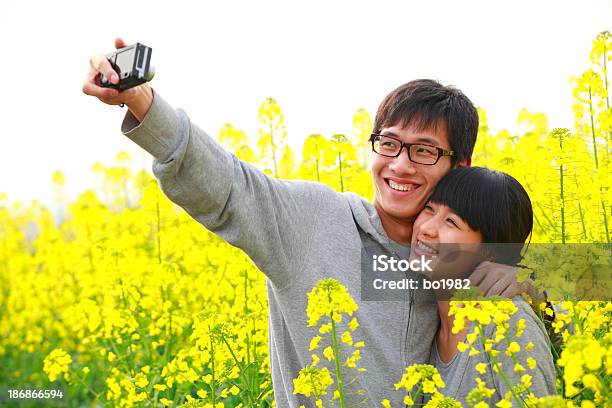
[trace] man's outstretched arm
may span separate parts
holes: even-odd
[[[173,108],[146,84],[118,94],[113,90],[102,88],[96,83],[98,74],[102,73],[113,81],[110,65],[106,66],[104,56],[91,57],[91,71],[82,90],[87,94],[98,97],[103,102],[114,105],[125,103],[129,109],[122,124],[122,132],[154,157],[153,170],[163,192],[195,219],[230,243],[243,249],[277,286],[282,287],[291,281],[306,261],[311,238],[316,224],[313,220],[326,189],[315,183],[286,181],[270,178],[254,167],[237,159],[191,121],[183,110]],[[118,39],[115,45],[119,47],[125,45]]]

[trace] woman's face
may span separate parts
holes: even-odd
[[[474,230],[460,217],[447,206],[428,202],[415,220],[411,245],[411,259],[432,259],[431,265],[434,272],[423,272],[429,278],[441,279],[448,278],[452,279],[467,277],[479,262],[484,260],[480,252],[480,245],[483,241],[481,232]]]

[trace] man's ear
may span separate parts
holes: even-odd
[[[470,167],[471,165],[471,158],[467,158],[467,159],[459,161],[456,162],[454,167],[456,168],[463,167]]]

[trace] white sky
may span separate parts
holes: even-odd
[[[158,71],[151,85],[172,105],[184,108],[194,122],[214,136],[226,121],[256,136],[258,107],[267,96],[275,97],[284,111],[289,138],[297,147],[310,133],[350,133],[352,117],[357,108],[364,107],[373,115],[381,99],[396,86],[415,78],[428,77],[460,87],[477,105],[486,109],[492,130],[516,129],[516,116],[521,107],[548,115],[551,127],[572,127],[570,76],[578,75],[587,68],[591,42],[599,31],[612,29],[612,1],[603,1],[354,1],[203,1],[125,2],[0,0],[0,38],[3,57],[0,66],[0,131],[2,158],[0,162],[0,192],[7,192],[11,201],[37,198],[51,206],[51,174],[58,168],[66,174],[70,199],[94,185],[91,167],[97,160],[110,165],[119,151],[126,150],[150,171],[151,158],[119,132],[123,109],[106,105],[80,92],[91,54],[111,52],[115,37],[122,37],[129,44],[139,41],[153,48],[153,63]]]

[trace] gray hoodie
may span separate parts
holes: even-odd
[[[405,291],[404,301],[361,301],[361,282],[362,254],[366,260],[373,254],[388,253],[406,255],[407,248],[390,241],[372,204],[352,193],[339,194],[324,184],[301,181],[286,181],[268,177],[250,164],[240,161],[194,124],[183,110],[172,107],[156,93],[152,106],[141,124],[128,112],[122,124],[122,132],[154,157],[153,172],[165,194],[198,222],[233,245],[243,249],[266,276],[269,305],[269,351],[275,398],[278,407],[312,406],[312,402],[294,393],[293,379],[297,377],[301,368],[311,363],[310,340],[318,332],[307,324],[307,294],[321,278],[335,278],[346,287],[359,306],[356,316],[361,326],[353,334],[355,340],[365,341],[359,366],[367,368],[348,389],[348,406],[379,406],[382,399],[388,398],[394,406],[401,405],[403,395],[393,389],[408,365],[427,362],[438,323],[436,303],[414,303],[413,292]],[[407,272],[408,276],[419,278],[412,272]]]
[[[521,383],[520,377],[525,374],[532,376],[529,391],[538,397],[556,394],[556,372],[550,347],[550,341],[544,325],[531,308],[519,295],[512,299],[518,310],[511,316],[508,322],[509,327],[506,337],[520,344],[521,352],[512,357],[505,354],[508,344],[504,341],[493,347],[500,352],[496,358],[510,384],[516,385]],[[475,378],[477,376],[486,383],[487,387],[496,390],[491,398],[484,400],[492,406],[502,400],[510,389],[502,376],[495,372],[493,362],[487,354],[481,341],[474,341],[474,347],[480,353],[471,356],[466,352],[455,354],[451,361],[446,363],[441,360],[435,342],[433,342],[430,363],[437,368],[446,386],[441,391],[445,396],[452,397],[461,402],[463,406],[467,406],[467,396],[477,385]],[[492,323],[484,327],[484,337],[488,339],[496,339],[496,325]],[[522,318],[525,322],[525,328],[523,333],[520,337],[516,337],[518,322]],[[533,357],[538,364],[532,371],[526,362],[526,357]],[[517,373],[513,371],[515,366],[514,357],[527,371]],[[485,363],[486,369],[483,374],[477,374],[476,367],[479,363]],[[524,350],[528,343],[533,343],[533,349],[529,351]],[[471,322],[468,332],[474,332],[474,323]],[[512,406],[518,406],[517,402],[512,398]]]

